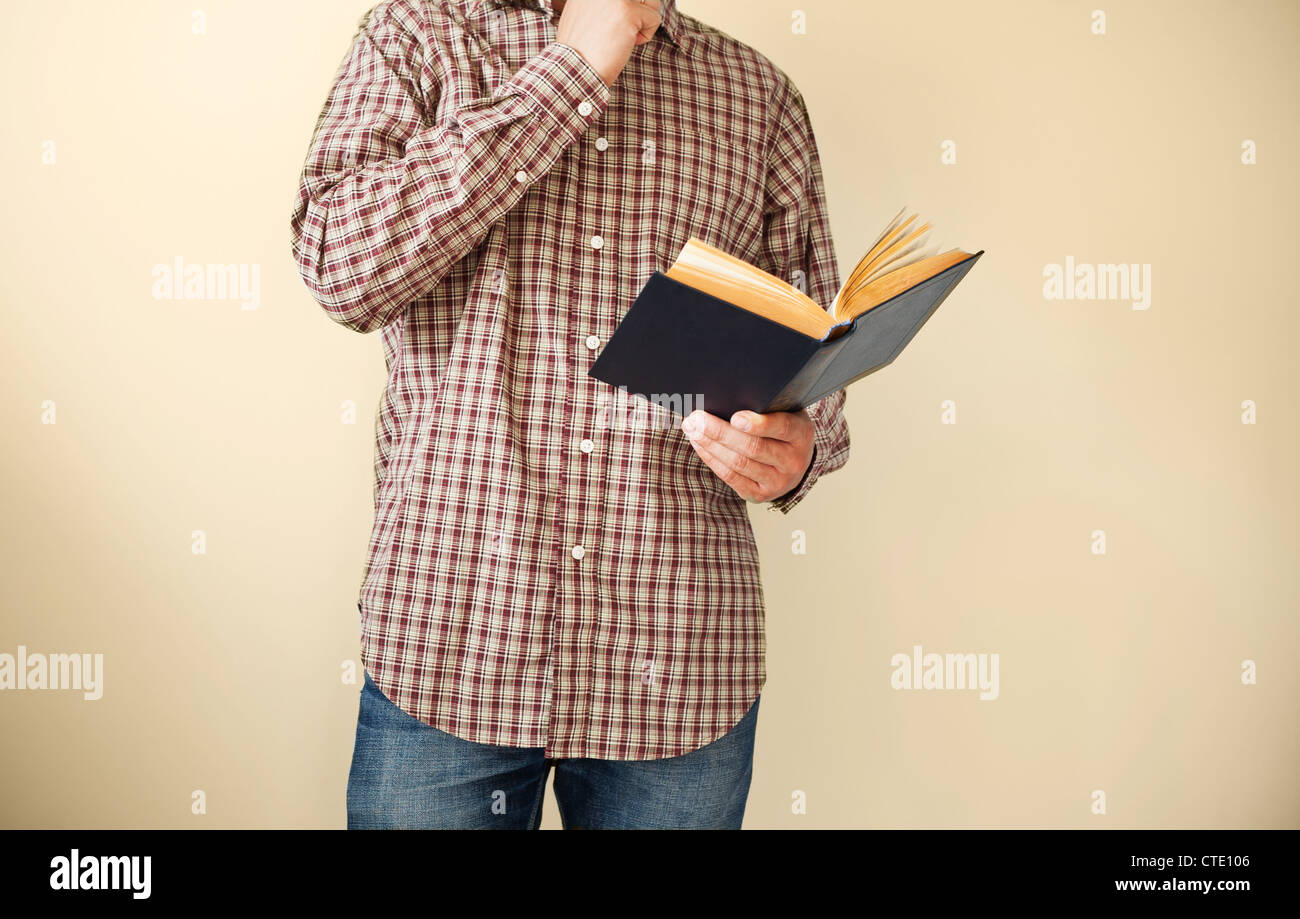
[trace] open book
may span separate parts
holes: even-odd
[[[929,241],[930,225],[900,211],[849,275],[828,311],[788,283],[697,239],[690,239],[666,274],[671,278],[820,340],[835,326],[851,321],[875,306],[973,256],[957,248],[936,254]]]
[[[930,225],[900,211],[857,264],[827,310],[787,282],[697,239],[689,239],[668,271],[653,273],[588,374],[670,406],[689,405],[725,417],[737,410],[782,411],[801,408],[892,362],[984,252],[969,253],[956,248],[937,253],[929,242]]]

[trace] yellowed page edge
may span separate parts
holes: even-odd
[[[844,318],[856,318],[900,293],[918,285],[971,256],[971,254],[959,249],[953,249],[900,268],[863,287],[847,300]]]

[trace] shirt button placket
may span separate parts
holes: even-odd
[[[596,585],[597,567],[588,556],[599,537],[599,508],[602,500],[603,469],[592,465],[595,442],[589,432],[597,415],[595,384],[585,374],[603,341],[590,324],[598,321],[596,310],[605,289],[611,252],[602,227],[596,222],[604,217],[604,202],[580,190],[602,185],[587,181],[586,172],[599,169],[599,161],[580,154],[576,159],[574,198],[577,202],[576,225],[588,227],[577,273],[586,281],[581,286],[596,296],[573,301],[569,311],[570,328],[580,337],[579,358],[574,373],[570,436],[564,464],[565,485],[560,492],[563,504],[558,538],[565,540],[567,556],[560,568],[562,608],[556,611],[555,622],[564,624],[555,635],[556,646],[566,654],[557,664],[560,674],[566,674],[571,683],[552,688],[552,697],[565,700],[562,705],[552,707],[552,728],[568,739],[586,732],[591,716],[592,674],[599,671],[592,659],[596,647],[599,599]],[[585,119],[595,111],[591,103],[583,99],[576,108]],[[601,135],[594,144],[597,151],[608,150],[608,140]]]

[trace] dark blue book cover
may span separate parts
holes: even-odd
[[[656,272],[651,276],[589,372],[590,376],[643,397],[674,395],[690,398],[669,401],[671,405],[689,404],[723,418],[744,409],[760,412],[798,410],[892,362],[983,254],[983,250],[877,305],[850,322],[835,327],[820,341]]]

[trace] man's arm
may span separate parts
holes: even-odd
[[[751,501],[771,501],[774,508],[787,513],[805,497],[819,477],[844,466],[849,454],[849,432],[844,416],[845,392],[840,389],[802,412],[761,414],[741,411],[726,421],[699,411],[684,420],[683,427],[700,457],[741,496]],[[769,144],[765,196],[763,248],[756,266],[793,283],[802,277],[807,295],[824,307],[834,299],[839,287],[838,269],[831,236],[820,163],[810,122],[802,97],[788,81],[783,82],[776,104],[776,122]]]
[[[303,280],[332,319],[364,333],[396,320],[410,302],[432,289],[450,268],[476,248],[492,228],[604,110],[609,88],[635,47],[652,35],[658,24],[657,4],[570,0],[555,41],[522,67],[491,96],[431,125],[437,87],[425,69],[428,50],[417,39],[421,16],[433,15],[423,3],[397,1],[379,6],[365,19],[326,103],[307,157],[291,226],[294,252]]]

